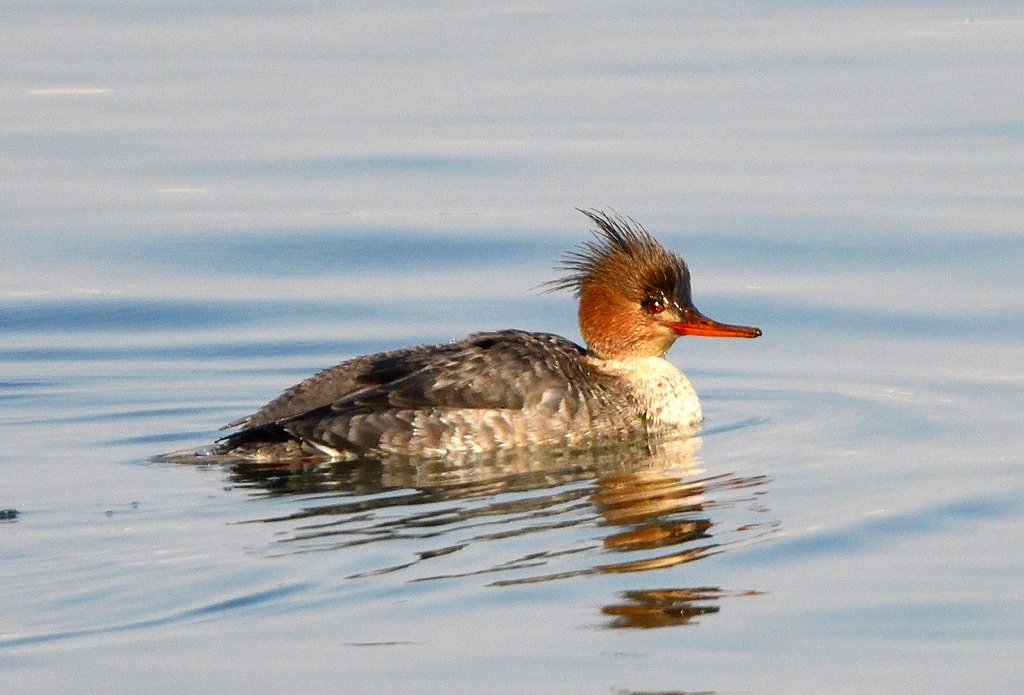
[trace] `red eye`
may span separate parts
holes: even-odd
[[[655,299],[648,299],[643,302],[643,308],[648,312],[652,314],[660,314],[665,308],[664,304],[661,300]]]

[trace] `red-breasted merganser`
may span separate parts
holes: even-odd
[[[703,419],[699,401],[687,377],[663,357],[679,335],[757,338],[759,328],[722,324],[701,315],[691,302],[690,273],[681,257],[664,249],[643,227],[631,219],[596,211],[583,211],[596,226],[593,239],[566,254],[558,268],[567,274],[547,284],[551,290],[572,290],[579,300],[579,326],[587,348],[556,335],[512,330],[478,333],[458,342],[405,348],[350,359],[300,382],[253,414],[226,425],[241,428],[223,439],[211,453],[259,461],[291,460],[310,457],[333,459],[402,456],[440,456],[543,446],[587,447],[681,431],[692,433]]]

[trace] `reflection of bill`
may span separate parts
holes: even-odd
[[[768,479],[763,476],[707,475],[697,466],[701,437],[689,436],[593,451],[519,452],[468,460],[437,459],[273,464],[238,462],[230,468],[235,484],[271,494],[334,494],[290,515],[259,520],[292,525],[292,530],[275,549],[284,553],[336,551],[385,542],[410,556],[407,561],[366,569],[367,558],[361,558],[362,568],[350,578],[407,572],[411,581],[429,581],[476,575],[489,577],[491,587],[563,580],[597,574],[642,572],[681,565],[762,538],[773,531],[775,523],[750,518],[768,511],[759,501]],[[617,627],[677,625],[718,609],[711,601],[736,592],[704,587],[629,591],[622,602],[605,608]],[[468,547],[487,560],[485,565],[467,567],[458,559]],[[526,538],[530,552],[522,552]]]
[[[602,613],[615,617],[611,627],[637,627],[644,628],[672,626],[690,624],[696,617],[719,612],[719,606],[709,602],[720,598],[724,592],[715,588],[692,588],[661,590],[631,591],[623,593],[624,602],[604,607]]]
[[[754,595],[759,592],[729,592],[710,587],[646,590],[624,592],[622,603],[606,606],[601,610],[605,615],[614,616],[611,627],[620,628],[645,628],[666,627],[691,624],[700,616],[717,613],[720,607],[712,601],[731,595]]]

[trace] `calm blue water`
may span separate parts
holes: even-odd
[[[5,692],[787,692],[1014,692],[1024,640],[1024,444],[1022,101],[1008,86],[1024,80],[1024,21],[1010,5],[871,7],[839,11],[803,6],[728,11],[607,4],[561,12],[511,4],[497,9],[176,2],[127,11],[113,5],[6,4],[4,14],[0,271],[0,551],[0,684]],[[654,457],[589,456],[472,467],[337,466],[308,472],[152,463],[154,454],[212,442],[221,427],[318,369],[357,354],[510,326],[577,336],[572,298],[537,292],[562,251],[586,238],[586,221],[573,207],[610,206],[635,217],[691,263],[696,303],[707,315],[764,329],[758,341],[681,340],[669,356],[691,376],[706,408],[704,435]]]

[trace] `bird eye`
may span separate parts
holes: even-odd
[[[659,299],[649,298],[642,303],[643,308],[648,312],[652,314],[659,314],[665,310],[665,303]]]

